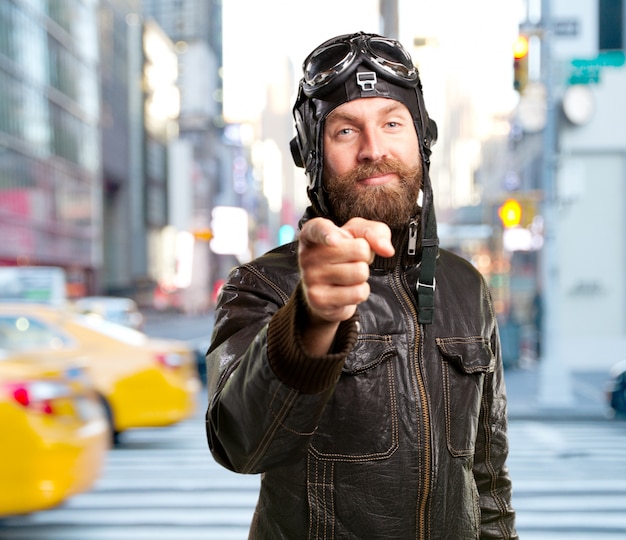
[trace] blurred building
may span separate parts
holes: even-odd
[[[189,268],[188,274],[163,284],[167,288],[175,290],[184,311],[200,311],[210,307],[214,299],[214,292],[238,258],[249,256],[248,217],[256,215],[258,207],[258,192],[255,188],[248,143],[245,132],[237,125],[226,125],[223,118],[222,81],[222,3],[218,0],[143,0],[143,18],[154,20],[173,42],[178,53],[179,67],[178,87],[180,91],[179,137],[170,146],[169,173],[170,177],[169,202],[171,234],[179,238],[186,231],[192,234],[192,241],[178,245],[177,265]],[[235,230],[244,232],[245,253],[233,253],[227,247],[241,244],[235,239],[214,237],[218,235],[230,234]],[[241,215],[246,223],[237,223],[238,227],[219,222],[222,215]],[[233,214],[222,214],[218,209],[224,208],[233,209]]]
[[[544,10],[529,10],[518,31],[528,42],[528,49],[514,62],[513,81],[519,93],[519,103],[511,115],[509,138],[484,145],[478,179],[491,182],[483,201],[500,247],[501,272],[492,272],[494,295],[520,323],[542,320],[537,336],[545,340],[538,356],[557,368],[545,369],[546,377],[554,382],[546,387],[546,399],[561,395],[565,400],[567,383],[558,371],[605,369],[626,356],[626,182],[626,129],[620,119],[626,117],[626,2],[622,0],[551,0],[541,3]],[[521,210],[519,221],[506,224],[499,213],[507,199],[518,202]]]
[[[178,86],[178,58],[173,42],[154,21],[144,19],[141,14],[141,2],[137,0],[101,0],[99,8],[100,42],[100,80],[102,120],[102,240],[103,260],[95,292],[134,297],[142,306],[152,305],[156,291],[175,264],[170,258],[172,241],[168,227],[170,218],[168,204],[168,147],[178,134],[177,122],[180,105]]]
[[[211,306],[216,288],[233,265],[252,254],[248,231],[264,230],[255,218],[248,226],[249,216],[266,216],[251,162],[251,142],[243,126],[225,126],[222,109],[222,8],[220,0],[69,0],[62,2],[32,2],[25,0],[8,0],[0,5],[0,185],[0,236],[0,265],[58,265],[67,271],[72,294],[101,293],[134,297],[140,305],[201,311]],[[215,208],[219,216],[243,215],[234,228],[214,220]],[[235,228],[243,241],[229,242]],[[235,254],[230,246],[245,246]],[[222,231],[222,238],[214,238],[216,229]]]
[[[554,106],[555,149],[552,194],[554,198],[555,229],[553,246],[558,256],[554,270],[553,293],[546,315],[556,317],[553,331],[559,356],[570,369],[605,369],[626,357],[626,200],[626,100],[626,2],[622,0],[553,0],[551,45],[553,66],[552,91]]]
[[[23,0],[7,0],[0,4],[0,236],[0,265],[30,264],[63,266],[67,271],[74,293],[79,294],[92,287],[96,270],[102,264],[101,231],[101,184],[98,23],[98,2],[94,0],[69,0],[62,2],[31,2]]]

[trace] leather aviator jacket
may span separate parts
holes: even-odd
[[[490,295],[483,278],[466,260],[440,249],[436,275],[434,323],[420,326],[417,321],[415,290],[420,260],[407,254],[407,231],[392,231],[397,254],[388,260],[377,257],[371,267],[369,300],[359,305],[356,316],[341,324],[332,351],[323,357],[309,357],[299,342],[298,322],[305,308],[300,291],[296,242],[277,248],[253,262],[234,269],[220,296],[212,344],[208,354],[209,400],[206,422],[209,445],[216,460],[227,468],[243,473],[262,473],[261,491],[249,538],[273,540],[338,539],[422,540],[517,539],[511,505],[511,484],[506,465],[508,451],[505,388],[496,321]]]

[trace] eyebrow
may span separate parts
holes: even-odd
[[[359,118],[357,116],[343,111],[339,111],[335,108],[329,115],[326,120],[326,124],[332,121],[355,121]],[[391,113],[398,109],[402,108],[403,104],[395,100],[391,100],[390,99],[391,103],[380,109],[378,114],[382,114],[383,115]]]

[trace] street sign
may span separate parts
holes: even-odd
[[[553,31],[555,36],[562,37],[577,37],[580,33],[580,29],[579,20],[576,18],[564,18],[562,19],[558,19],[553,22]]]
[[[600,75],[600,66],[591,64],[575,65],[572,62],[572,68],[568,80],[568,85],[595,84],[599,83]]]
[[[595,58],[585,59],[572,59],[570,62],[570,71],[567,83],[571,85],[578,84],[584,84],[599,83],[601,70],[606,67],[620,67],[625,65],[625,56],[624,51],[619,51],[607,51],[599,53]]]

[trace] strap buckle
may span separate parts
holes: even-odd
[[[434,291],[436,288],[436,280],[433,276],[433,283],[432,285],[420,282],[419,278],[418,278],[416,287],[419,292],[420,285],[422,287],[426,287],[431,289]]]

